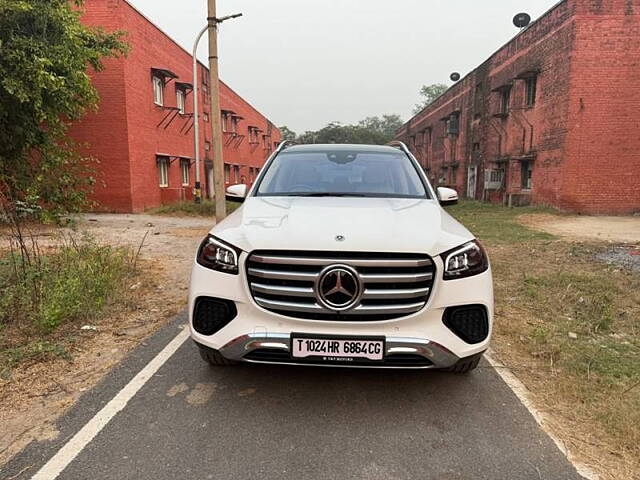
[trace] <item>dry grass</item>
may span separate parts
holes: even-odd
[[[215,203],[210,200],[205,200],[198,204],[194,202],[182,202],[171,204],[148,210],[147,213],[156,215],[200,217],[215,217]],[[241,203],[227,201],[226,204],[228,216],[240,207]]]
[[[619,267],[613,267],[596,261],[595,256],[608,246],[596,243],[567,242],[528,228],[518,222],[518,215],[545,211],[541,209],[513,209],[475,203],[464,203],[449,210],[479,236],[491,254],[496,286],[496,328],[494,346],[502,359],[528,387],[538,408],[549,415],[552,427],[576,457],[592,467],[606,479],[640,479],[640,322],[640,275]]]

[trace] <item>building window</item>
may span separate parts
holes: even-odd
[[[522,189],[528,190],[532,190],[532,170],[533,166],[531,161],[523,161],[521,166],[522,178]]]
[[[205,151],[210,151],[211,149],[211,143],[209,141],[205,141],[205,144],[204,145]]]
[[[159,106],[163,106],[164,101],[163,97],[164,91],[164,81],[160,77],[154,76],[152,82],[153,80],[153,85],[154,103]]]
[[[526,106],[530,107],[534,106],[536,101],[537,87],[537,76],[531,76],[525,80],[526,92]]]
[[[182,159],[181,162],[181,171],[182,185],[187,187],[190,183],[190,161],[186,159]]]
[[[203,121],[208,123],[209,121],[209,117],[208,113],[205,112],[203,115]]]
[[[159,175],[159,187],[169,187],[169,178],[168,174],[169,164],[169,159],[165,157],[159,157],[157,160]]]
[[[459,113],[454,113],[448,118],[447,123],[447,134],[450,135],[458,135],[460,130],[459,125],[459,117],[460,119]]]
[[[224,166],[224,175],[225,183],[229,184],[230,182],[230,165],[226,164]]]
[[[240,167],[237,165],[235,165],[234,168],[234,183],[239,183],[240,177]]]
[[[181,115],[184,115],[186,111],[185,109],[186,107],[186,95],[183,89],[178,89],[176,93],[177,98],[176,99],[176,105]]]
[[[500,113],[505,115],[509,113],[510,101],[510,96],[511,91],[510,88],[505,88],[501,90],[501,96]]]

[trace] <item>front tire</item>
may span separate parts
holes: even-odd
[[[483,352],[475,355],[468,357],[460,359],[456,364],[451,367],[444,369],[444,371],[457,374],[465,374],[470,372],[474,370],[478,367],[479,363],[483,356]]]
[[[229,366],[237,364],[237,362],[228,359],[222,355],[216,350],[206,347],[199,345],[198,344],[198,348],[201,358],[210,365],[218,367],[221,366]]]

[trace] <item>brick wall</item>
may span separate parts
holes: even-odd
[[[640,210],[640,171],[637,134],[640,93],[639,71],[640,57],[637,2],[622,0],[564,0],[500,49],[486,61],[447,91],[443,96],[409,121],[398,133],[398,138],[408,143],[426,169],[434,184],[453,186],[466,196],[498,202],[550,204],[571,211],[620,213]],[[484,174],[485,170],[501,170],[505,174],[502,188],[484,191]],[[527,105],[525,79],[535,75],[537,92],[534,106]],[[445,120],[458,113],[461,127],[457,135],[447,134]],[[523,188],[523,168],[532,165],[532,189]],[[509,110],[501,115],[502,93],[509,90]],[[477,169],[476,189],[468,187],[470,167]]]
[[[577,0],[576,46],[572,61],[572,76],[570,102],[570,128],[563,175],[565,179],[560,206],[568,210],[576,210],[593,213],[628,213],[640,211],[640,125],[640,3],[630,0]]]
[[[194,159],[193,104],[193,92],[188,92],[185,115],[177,114],[177,82],[193,83],[192,56],[124,0],[87,0],[83,20],[86,24],[103,26],[108,30],[125,30],[131,50],[126,59],[108,63],[105,71],[92,76],[101,98],[99,113],[89,116],[73,128],[73,135],[77,140],[90,144],[88,152],[100,160],[99,171],[101,186],[95,191],[95,199],[103,210],[140,212],[148,208],[182,200],[190,200],[195,183],[195,164],[190,163],[189,185],[183,185],[180,165],[181,159]],[[224,134],[224,161],[238,165],[244,181],[251,182],[249,167],[261,167],[276,143],[280,141],[279,131],[262,115],[226,85],[221,83],[221,108],[225,111],[233,111],[243,118],[238,125],[237,134]],[[208,181],[207,168],[213,154],[210,107],[203,89],[203,83],[208,75],[207,69],[199,64],[200,122],[201,183],[206,194]],[[152,69],[167,69],[179,77],[170,79],[164,88],[164,106],[156,106],[153,100]],[[265,134],[270,133],[268,141],[256,146],[240,138],[250,125],[260,128]],[[160,187],[157,155],[167,155],[169,159],[169,187]],[[209,150],[204,147],[208,142],[211,146]]]

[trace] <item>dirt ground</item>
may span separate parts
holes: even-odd
[[[519,217],[520,221],[525,225],[570,240],[593,240],[607,242],[640,245],[640,216],[624,217],[592,216],[560,216],[548,214],[526,214]]]
[[[117,246],[130,246],[137,250],[141,245],[140,258],[143,273],[140,278],[132,279],[130,287],[134,300],[130,305],[115,308],[112,314],[87,330],[79,332],[59,331],[59,337],[70,336],[74,339],[67,349],[72,359],[57,358],[44,362],[30,362],[15,370],[9,379],[0,379],[0,466],[34,439],[48,439],[57,437],[55,422],[83,393],[94,385],[131,350],[185,307],[192,260],[198,245],[214,223],[214,219],[165,217],[148,215],[131,215],[93,214],[82,217],[76,231],[85,231],[93,236],[101,243]],[[38,232],[44,245],[51,233],[50,229]],[[69,327],[78,329],[77,324]]]

